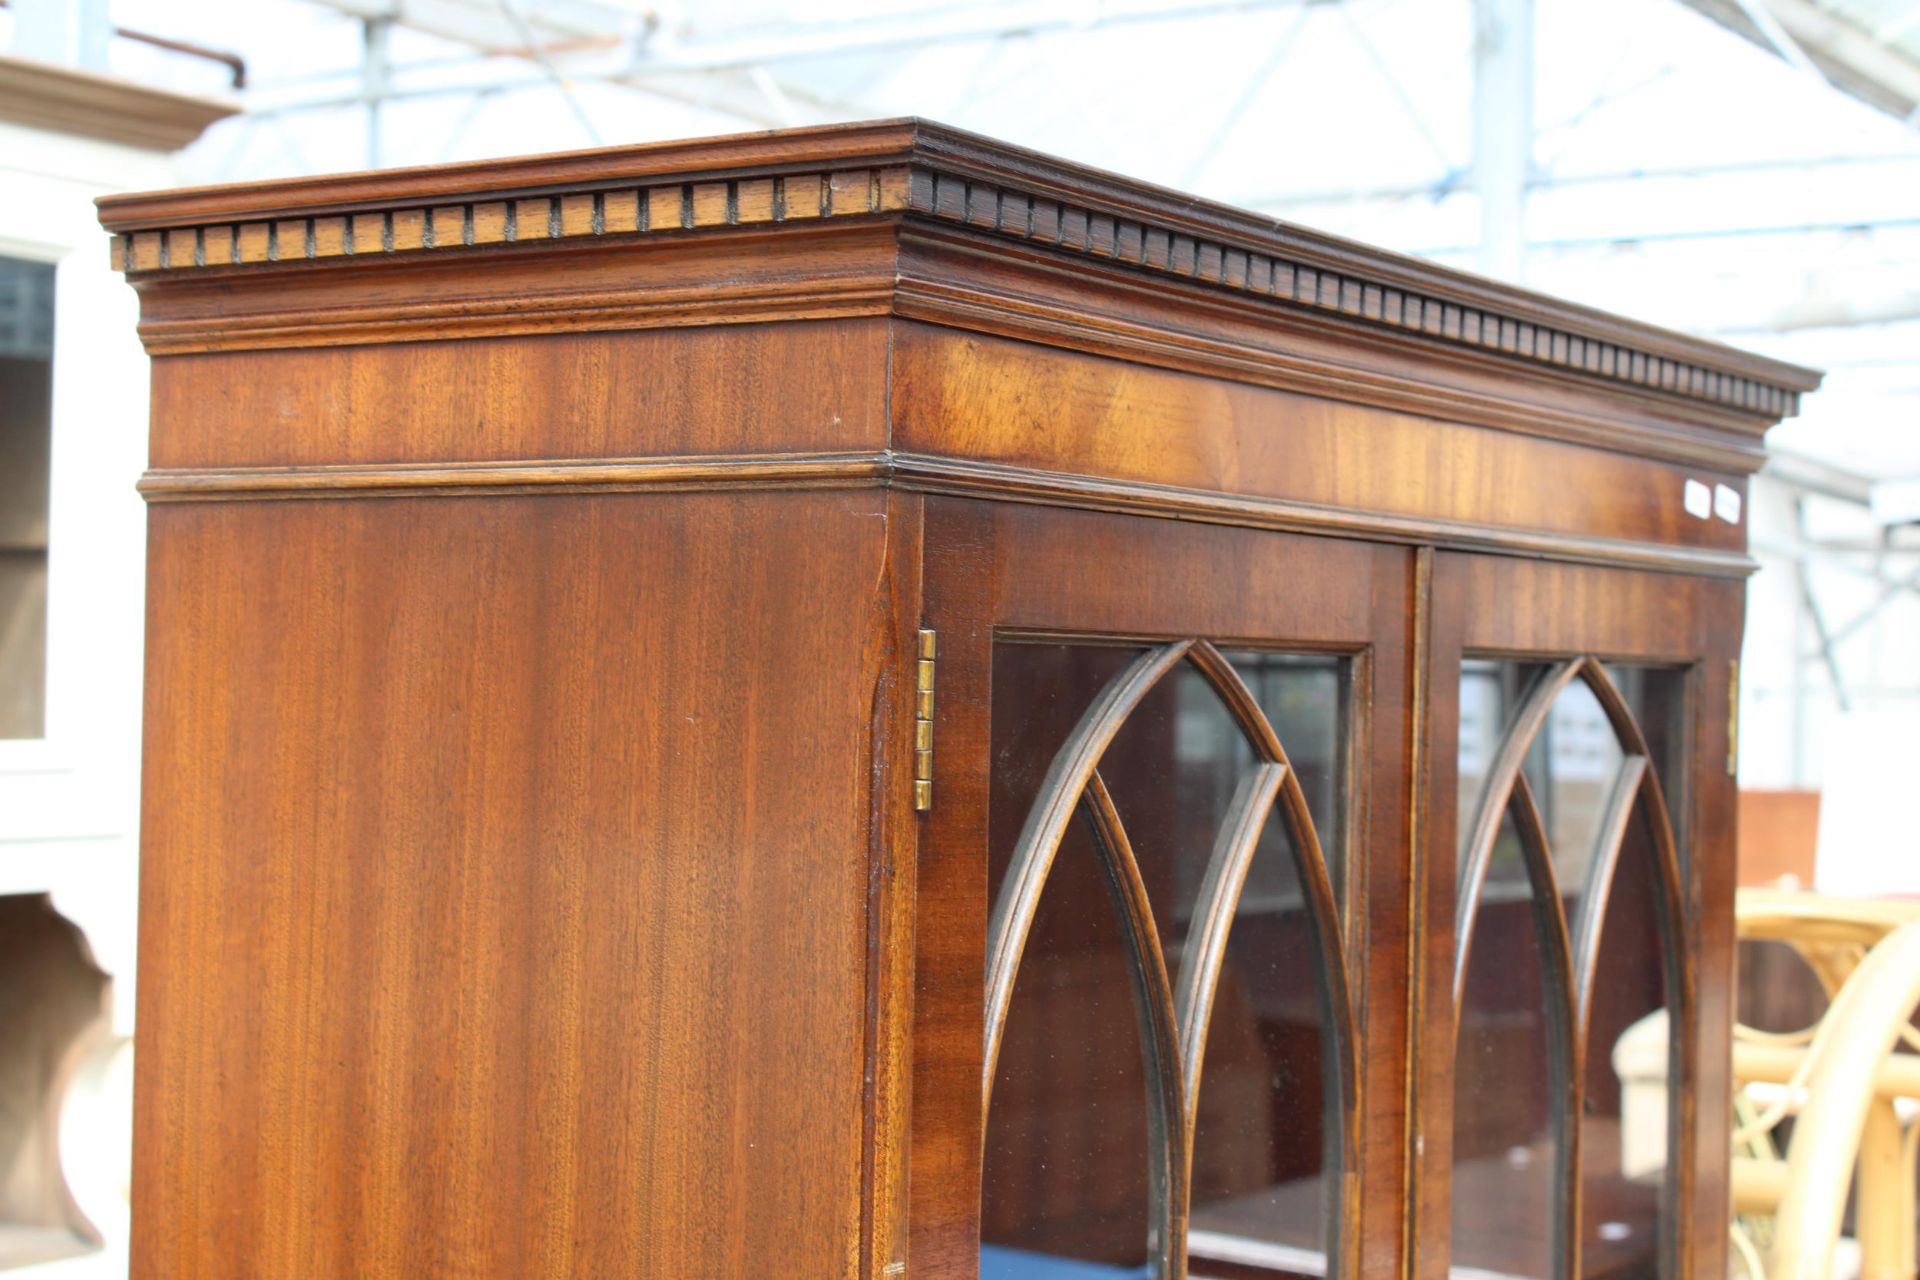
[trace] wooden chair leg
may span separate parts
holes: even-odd
[[[1861,1159],[1871,1111],[1888,1104],[1874,1096],[1874,1078],[1920,999],[1920,925],[1899,927],[1873,948],[1839,994],[1827,1016],[1831,1028],[1808,1083],[1808,1101],[1799,1116],[1789,1150],[1787,1186],[1777,1218],[1770,1280],[1827,1280],[1853,1169]],[[1872,1215],[1862,1214],[1862,1236],[1869,1217],[1881,1222],[1892,1216],[1892,1209],[1876,1203]],[[1910,1189],[1903,1197],[1902,1212],[1911,1217],[1914,1207]],[[1911,1182],[1895,1177],[1883,1185],[1911,1187]],[[1891,1137],[1897,1152],[1900,1137],[1895,1123]],[[1862,1210],[1870,1196],[1862,1190]]]
[[[1891,1099],[1877,1098],[1868,1108],[1861,1137],[1856,1198],[1856,1229],[1862,1252],[1861,1280],[1912,1280],[1915,1275],[1915,1184],[1902,1124]]]

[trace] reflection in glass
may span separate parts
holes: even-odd
[[[1510,817],[1499,829],[1495,865],[1511,869],[1501,884],[1488,883],[1476,920],[1459,1017],[1455,1070],[1452,1264],[1518,1277],[1553,1276],[1550,1230],[1557,1152],[1550,1107],[1552,1068],[1547,976],[1533,918],[1532,886],[1526,874],[1517,831]]]
[[[1008,1014],[986,1137],[982,1222],[982,1274],[1016,1277],[1031,1256],[1066,1257],[1136,1270],[1144,1265],[1148,1212],[1146,1089],[1122,936],[1112,914],[1086,824],[1071,823],[1026,945]],[[1101,688],[1139,654],[1133,647],[999,646],[995,651],[989,887],[1001,884],[1018,834],[1055,754]]]
[[[987,1141],[982,1239],[1043,1255],[1101,1262],[1122,1268],[1118,1275],[1144,1273],[1148,1222],[1148,1095],[1123,939],[1108,901],[1089,827],[1079,820],[1068,829],[1027,943],[1027,958],[1017,976],[1000,1058]]]
[[[1556,696],[1542,732],[1536,737],[1525,767],[1541,809],[1558,882],[1564,894],[1572,898],[1586,889],[1601,827],[1615,783],[1626,758],[1596,696],[1586,682],[1575,679]]]
[[[1522,765],[1546,831],[1558,886],[1570,913],[1587,887],[1604,816],[1626,757],[1597,697],[1585,682],[1574,678],[1558,691]],[[1462,672],[1459,760],[1459,836],[1463,851],[1493,763],[1514,714],[1536,682],[1550,677],[1552,669],[1542,664],[1468,662]],[[1503,857],[1490,871],[1491,881],[1523,874],[1517,861]],[[1464,857],[1459,864],[1463,876],[1468,868]]]
[[[1229,656],[1283,742],[1307,802],[1326,861],[1336,901],[1344,900],[1345,858],[1335,855],[1346,848],[1344,822],[1345,748],[1343,706],[1346,695],[1347,664],[1337,659],[1272,654],[1234,653]],[[1250,873],[1243,915],[1265,896],[1298,896],[1283,824],[1271,822]]]
[[[1660,1194],[1667,1166],[1669,1045],[1657,899],[1656,864],[1644,821],[1631,822],[1608,895],[1594,966],[1584,1104],[1581,1114],[1582,1275],[1654,1278],[1659,1274]]]
[[[1133,1276],[1146,1264],[1147,1186],[1146,1086],[1123,945],[1083,821],[1075,823],[1056,861],[1018,972],[990,1108],[984,1179],[982,1276]],[[1326,1070],[1313,933],[1287,834],[1277,813],[1265,825],[1231,929],[1208,1031],[1195,1129],[1190,1247],[1197,1268],[1209,1250],[1263,1251],[1270,1275],[1324,1269],[1322,1146],[1336,1127],[1322,1122]],[[1257,762],[1241,731],[1203,676],[1182,663],[1130,715],[1099,765],[1138,859],[1169,971],[1179,974],[1208,860],[1237,786]],[[1141,651],[1136,648],[1010,641],[995,648],[989,886],[998,892],[1018,835],[1054,754],[1100,689]],[[1228,656],[1286,746],[1330,864],[1339,866],[1344,822],[1346,662],[1338,658],[1236,653]],[[1063,1271],[1065,1260],[1112,1270]]]
[[[43,737],[45,732],[48,596],[53,323],[55,267],[0,256],[0,739]]]
[[[1585,668],[1578,665],[1479,661],[1464,664],[1460,691],[1459,791],[1462,889],[1472,871],[1472,832],[1502,752],[1538,690],[1552,695],[1525,750],[1521,776],[1539,811],[1549,864],[1569,936],[1574,982],[1567,985],[1542,970],[1543,920],[1533,909],[1536,885],[1515,828],[1513,800],[1491,851],[1470,938],[1457,1048],[1453,1198],[1454,1264],[1520,1275],[1556,1275],[1557,1233],[1572,1201],[1567,1176],[1580,1179],[1582,1220],[1564,1227],[1578,1236],[1581,1275],[1658,1276],[1663,1222],[1662,1192],[1671,1128],[1669,1081],[1675,1077],[1663,963],[1661,863],[1653,837],[1654,799],[1610,720]],[[1681,813],[1685,672],[1615,665],[1605,669],[1645,741],[1650,770],[1667,794],[1668,813]],[[1585,1015],[1586,1058],[1578,1073],[1578,1102],[1562,1101],[1564,1078],[1553,1080],[1550,1052],[1555,1017]],[[1578,1166],[1560,1171],[1554,1145],[1578,1137]],[[1675,831],[1676,853],[1684,858],[1684,831]]]
[[[1208,1036],[1196,1124],[1190,1250],[1198,1270],[1202,1259],[1262,1260],[1278,1274],[1319,1274],[1324,1262],[1323,1217],[1326,1207],[1323,1173],[1331,1161],[1323,1146],[1335,1131],[1323,1118],[1331,1100],[1325,1088],[1324,1029],[1311,978],[1316,964],[1301,891],[1284,830],[1276,820],[1265,831],[1231,935]]]

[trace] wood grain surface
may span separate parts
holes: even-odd
[[[1161,279],[1203,282],[1219,291],[1363,321],[1496,356],[1572,371],[1765,417],[1791,412],[1796,395],[1818,382],[1805,370],[1275,221],[926,121],[907,119],[599,150],[552,157],[107,197],[100,202],[104,223],[115,232],[115,265],[130,271],[219,272],[222,264],[297,265],[327,257],[417,250],[454,255],[485,244],[684,231],[901,213],[1068,257],[1122,262]],[[582,194],[596,202],[597,214],[578,216]],[[368,217],[374,213],[384,223],[376,244]]]
[[[135,1274],[144,1277],[735,1275],[848,1275],[861,1251],[873,683],[894,619],[871,594],[889,549],[884,495],[868,493],[173,506],[154,510],[143,856]]]
[[[950,759],[956,736],[965,754],[944,785],[923,842],[912,1160],[914,1273],[945,1278],[975,1274],[979,1233],[979,1110],[985,927],[991,891],[979,858],[986,844],[986,707],[973,693],[991,681],[991,641],[995,635],[1028,634],[1157,639],[1200,635],[1224,645],[1351,654],[1355,671],[1350,706],[1348,844],[1338,851],[1348,891],[1341,907],[1360,1055],[1359,1097],[1353,1101],[1351,1166],[1334,1171],[1327,1195],[1342,1218],[1343,1274],[1396,1275],[1402,1249],[1399,1197],[1366,1190],[1401,1186],[1406,1171],[1400,1102],[1405,1095],[1408,731],[1409,630],[1413,553],[1401,547],[949,499],[929,503],[926,610],[943,627],[943,686],[964,701],[942,721],[944,759]]]
[[[239,352],[180,356],[154,362],[152,468],[172,470],[625,459],[750,454],[764,456],[882,449],[889,435],[883,390],[889,350],[884,320],[798,325],[747,325],[685,330],[520,337],[473,343],[417,343],[291,350],[269,358]]]
[[[1310,504],[1344,512],[1372,512],[1440,525],[1502,527],[1732,552],[1744,546],[1743,528],[1687,515],[1680,499],[1686,478],[1745,485],[1738,475],[1652,462],[1644,457],[1094,358],[1008,341],[973,338],[918,324],[901,326],[893,347],[895,446],[904,453],[959,458],[1008,468]]]
[[[1726,769],[1729,669],[1742,641],[1744,584],[1666,574],[1597,569],[1501,557],[1441,553],[1436,555],[1429,616],[1433,693],[1429,700],[1425,784],[1432,811],[1416,850],[1417,938],[1412,1001],[1421,1030],[1411,1071],[1414,1124],[1408,1138],[1415,1155],[1407,1212],[1416,1240],[1444,1239],[1452,1210],[1454,1043],[1457,1015],[1443,978],[1454,965],[1459,813],[1456,809],[1459,665],[1465,657],[1538,659],[1590,654],[1606,661],[1654,665],[1678,670],[1684,692],[1677,723],[1658,726],[1679,764],[1665,800],[1681,842],[1682,935],[1693,1011],[1688,1059],[1693,1075],[1676,1083],[1682,1114],[1663,1200],[1668,1214],[1668,1265],[1683,1277],[1723,1275],[1726,1254],[1728,1098],[1733,1007],[1734,780]],[[1447,1275],[1448,1253],[1438,1248],[1414,1252],[1408,1274],[1438,1280]]]
[[[597,1276],[974,1280],[981,1260],[984,1012],[997,641],[1207,642],[1338,657],[1346,664],[1343,845],[1330,849],[1357,1062],[1323,1186],[1335,1276],[1443,1280],[1451,1215],[1459,681],[1466,657],[1635,661],[1675,668],[1684,708],[1658,730],[1681,853],[1693,1019],[1668,1256],[1677,1280],[1722,1274],[1734,808],[1727,733],[1747,559],[1745,524],[1684,514],[1687,481],[1743,490],[1774,422],[1818,375],[922,122],[897,121],[516,160],[122,197],[102,201],[154,360],[133,1266],[137,1280]],[[916,640],[937,633],[932,809],[912,809]]]

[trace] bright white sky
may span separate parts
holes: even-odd
[[[1530,201],[1527,285],[1831,370],[1829,386],[1771,441],[1873,475],[1920,475],[1920,318],[1832,328],[1845,311],[1920,317],[1920,132],[1840,94],[1671,0],[1538,0],[1537,167],[1555,185]],[[1469,0],[1349,0],[1339,5],[1290,6],[783,62],[767,68],[805,121],[919,114],[1364,240],[1472,267],[1477,202],[1464,188],[1470,155],[1471,17]],[[116,22],[235,50],[247,58],[260,103],[334,100],[355,91],[361,38],[358,21],[311,0],[113,0]],[[381,142],[385,164],[409,164],[573,148],[593,141],[552,86],[536,85],[486,96],[423,98],[390,105]],[[215,128],[182,159],[186,181],[216,181],[365,167],[364,112],[347,106],[232,121]],[[603,143],[617,143],[763,127],[767,123],[615,86],[583,83],[577,93]],[[780,5],[722,2],[658,6],[666,30],[689,41],[781,26]],[[179,87],[219,88],[219,72],[121,44],[115,56]],[[832,0],[803,7],[809,23],[909,11],[932,21],[963,6]],[[472,58],[469,50],[405,31],[393,43],[396,64]],[[528,78],[531,64],[505,58],[424,73],[437,76]],[[1792,320],[1827,320],[1827,326],[1773,331]]]

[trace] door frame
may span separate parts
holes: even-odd
[[[1734,766],[1731,711],[1741,634],[1744,581],[1453,552],[1433,552],[1423,662],[1428,690],[1415,869],[1418,911],[1411,989],[1419,993],[1412,1092],[1413,1175],[1407,1209],[1414,1244],[1407,1273],[1421,1280],[1446,1280],[1449,1262],[1456,1014],[1449,980],[1456,950],[1458,821],[1456,793],[1460,674],[1464,658],[1548,659],[1581,656],[1685,668],[1685,743],[1679,758],[1685,786],[1668,801],[1676,825],[1687,832],[1681,868],[1683,962],[1692,967],[1691,1078],[1678,1081],[1685,1117],[1669,1157],[1678,1185],[1666,1192],[1674,1229],[1673,1264],[1680,1279],[1724,1275],[1728,1205],[1730,1029],[1733,1014]]]
[[[908,1257],[916,1277],[975,1277],[979,1263],[983,1118],[980,1103],[987,927],[994,887],[987,882],[992,658],[995,638],[1045,635],[1150,641],[1202,638],[1223,646],[1338,653],[1352,660],[1347,845],[1341,916],[1359,1071],[1347,1118],[1351,1164],[1328,1194],[1342,1216],[1335,1275],[1391,1275],[1401,1270],[1405,1247],[1401,1194],[1361,1196],[1361,1187],[1403,1187],[1406,1177],[1405,1104],[1408,1098],[1408,939],[1416,628],[1416,551],[1413,547],[1143,516],[929,495],[924,507],[923,621],[939,638],[933,802],[921,833],[917,885]]]

